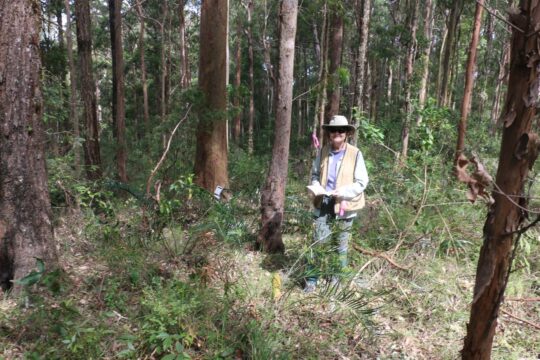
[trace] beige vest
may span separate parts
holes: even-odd
[[[345,153],[338,171],[336,185],[336,189],[338,189],[342,186],[349,185],[354,182],[354,172],[355,170],[357,157],[359,149],[347,143],[345,150]],[[321,149],[321,155],[320,182],[323,188],[326,188],[328,174],[329,156],[329,148],[326,146]],[[364,194],[363,192],[351,200],[345,201],[345,211],[353,211],[361,209],[365,206],[365,201]],[[336,214],[339,214],[340,208],[340,201],[338,197],[334,210]],[[317,205],[320,207],[320,200]]]

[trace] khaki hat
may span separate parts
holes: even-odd
[[[347,119],[345,116],[339,115],[334,115],[328,124],[324,124],[323,123],[322,128],[326,130],[329,130],[333,128],[347,128],[349,132],[350,131],[352,132],[356,131],[354,126],[349,124]]]

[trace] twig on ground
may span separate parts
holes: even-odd
[[[519,317],[503,309],[501,309],[501,312],[516,320],[517,320],[533,327],[539,330],[540,330],[540,325],[537,324],[525,319]]]
[[[526,298],[522,298],[508,297],[504,299],[506,300],[505,301],[525,302],[538,302],[540,301],[540,297]]]
[[[378,257],[384,259],[388,262],[394,267],[401,270],[407,271],[411,268],[410,267],[406,267],[402,265],[397,264],[391,257],[384,253],[379,253],[364,249],[359,246],[355,244],[354,243],[354,248],[358,251],[364,254],[371,256]]]

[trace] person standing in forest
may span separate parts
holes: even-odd
[[[350,232],[353,221],[359,209],[363,208],[365,204],[364,195],[369,179],[361,151],[346,141],[354,134],[355,127],[349,124],[345,116],[334,115],[328,124],[323,124],[323,129],[327,138],[326,144],[318,153],[313,163],[311,175],[311,184],[308,188],[313,195],[314,215],[314,242],[312,248],[314,253],[310,257],[310,270],[304,290],[308,293],[315,290],[317,283],[319,270],[314,269],[313,263],[320,261],[321,255],[316,256],[321,244],[337,241],[338,269],[331,277],[332,286],[336,286],[339,282],[347,263],[348,242],[351,236]]]

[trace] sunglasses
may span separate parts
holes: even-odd
[[[330,128],[329,131],[331,133],[336,133],[334,132],[342,133],[346,133],[348,132],[348,128],[342,127],[336,127],[334,128]]]

